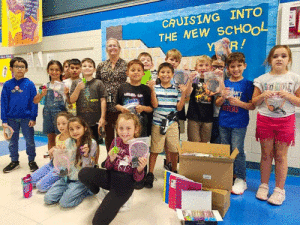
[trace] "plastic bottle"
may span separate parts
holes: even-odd
[[[32,178],[30,174],[26,174],[28,175],[22,178],[23,192],[24,198],[30,198],[32,195]]]

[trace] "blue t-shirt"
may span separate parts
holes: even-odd
[[[234,128],[243,128],[248,126],[249,120],[249,111],[245,109],[235,106],[230,105],[228,100],[225,100],[225,101],[221,107],[219,115],[219,126],[223,127]],[[253,83],[252,81],[246,80],[245,78],[237,82],[233,82],[229,80],[230,79],[224,81],[225,85],[225,87],[228,87],[233,88],[234,92],[233,96],[238,98],[242,101],[248,103],[252,98],[254,88]]]

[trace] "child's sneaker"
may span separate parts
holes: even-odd
[[[165,169],[169,171],[172,171],[172,163],[170,162],[165,165],[164,166]]]
[[[133,199],[133,192],[131,196],[124,205],[120,208],[119,212],[124,212],[129,211],[132,205]]]
[[[33,172],[37,170],[38,168],[39,170],[39,168],[36,163],[35,161],[29,161],[30,172]]]
[[[237,178],[236,178],[234,182],[234,185],[233,185],[231,193],[238,195],[242,195],[247,188],[247,184],[246,183],[243,179]]]
[[[110,191],[102,188],[99,188],[99,191],[95,196],[97,199],[99,203],[101,203],[105,197],[109,192]]]
[[[278,205],[282,205],[282,204],[285,199],[285,192],[284,188],[283,190],[277,187],[276,186],[273,193],[268,200],[269,203],[275,205],[280,206]]]
[[[146,177],[144,184],[145,187],[148,188],[152,188],[153,186],[154,178],[154,174],[150,172],[149,172]]]
[[[14,170],[19,168],[20,167],[19,162],[20,161],[12,161],[9,165],[4,168],[3,171],[4,173],[8,173]]]
[[[256,198],[263,201],[266,201],[268,198],[269,187],[268,184],[264,183],[261,183],[259,187],[256,194]]]

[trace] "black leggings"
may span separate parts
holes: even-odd
[[[109,192],[105,197],[97,210],[93,219],[93,225],[108,225],[114,219],[117,214],[119,210],[127,201],[131,196],[134,190],[134,181],[133,176],[126,173],[111,170],[107,170],[95,168],[88,168],[86,167],[81,170],[78,175],[80,181],[84,184],[96,195],[99,191],[100,187],[107,190],[111,190]]]

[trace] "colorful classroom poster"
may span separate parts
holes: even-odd
[[[2,84],[11,79],[12,78],[12,74],[10,70],[10,61],[13,57],[13,55],[0,55],[0,84]]]
[[[246,57],[247,68],[244,75],[247,79],[252,80],[261,74],[265,73],[266,69],[263,63],[271,47],[275,45],[278,7],[278,0],[258,0],[254,1],[236,0],[229,0],[224,2],[185,8],[177,10],[168,11],[140,16],[130,17],[101,22],[102,36],[102,60],[106,59],[105,43],[108,38],[114,37],[121,41],[121,56],[126,60],[130,60],[136,58],[141,51],[147,51],[152,55],[154,63],[156,67],[163,61],[168,50],[175,48],[181,52],[183,57],[190,69],[195,69],[196,56],[205,55],[211,56],[215,54],[215,43],[222,38],[228,38],[230,41],[230,47],[232,52],[240,51],[244,53]]]
[[[2,46],[8,47],[26,45],[38,43],[42,41],[42,0],[2,0]]]

